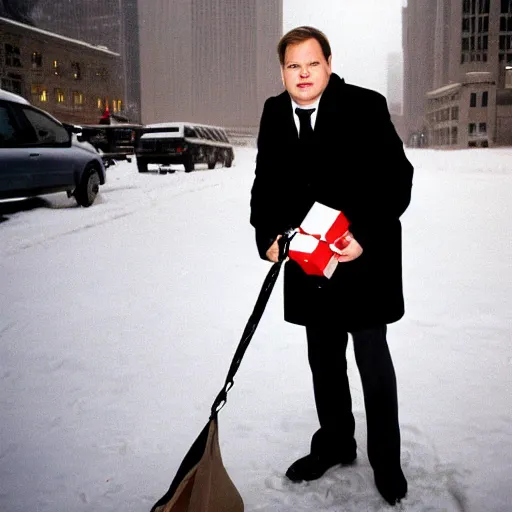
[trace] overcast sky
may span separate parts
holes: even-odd
[[[331,43],[333,55],[333,70],[348,82],[374,89],[386,95],[386,76],[387,54],[396,51],[401,52],[401,10],[404,0],[283,0],[284,32],[298,25],[309,25],[314,26],[325,32]]]

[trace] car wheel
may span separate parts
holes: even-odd
[[[225,166],[226,168],[230,168],[232,166],[233,156],[231,153],[227,153],[225,156]]]
[[[88,166],[83,173],[82,179],[75,191],[74,194],[76,200],[79,205],[84,207],[88,207],[92,205],[99,191],[100,179],[98,171],[93,166]]]
[[[186,157],[183,163],[185,170],[186,173],[192,172],[194,169],[194,164],[191,156],[187,156],[189,157]]]
[[[138,171],[139,173],[148,172],[148,163],[145,161],[141,160],[137,158],[137,163]]]
[[[216,164],[216,156],[214,151],[211,151],[207,156],[207,165],[210,170],[214,169]]]

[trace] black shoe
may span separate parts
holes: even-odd
[[[393,506],[401,501],[406,496],[408,488],[407,481],[401,469],[398,471],[379,471],[374,474],[376,486],[379,492],[388,503]]]
[[[357,457],[355,453],[347,457],[337,458],[324,458],[311,453],[294,462],[289,468],[286,473],[286,477],[293,482],[309,481],[314,480],[319,478],[330,468],[337,465],[352,465]]]

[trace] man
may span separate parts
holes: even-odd
[[[305,326],[315,399],[320,428],[312,437],[310,453],[291,465],[285,476],[294,482],[318,479],[329,467],[354,463],[356,458],[355,424],[347,375],[346,350],[349,332],[353,338],[355,356],[363,387],[368,433],[368,454],[377,488],[387,502],[394,505],[407,494],[407,483],[401,468],[396,378],[386,339],[386,325],[400,319],[404,313],[401,261],[401,226],[399,218],[410,203],[413,170],[404,153],[403,146],[391,122],[385,99],[376,92],[350,85],[331,71],[331,49],[325,34],[311,27],[298,27],[284,35],[277,46],[285,92],[266,101],[260,122],[255,177],[251,193],[251,223],[255,229],[257,247],[262,258],[276,262],[279,252],[277,240],[286,230],[298,227],[315,201],[344,212],[350,223],[351,241],[344,250],[334,274],[330,279],[305,274],[295,261],[286,261],[284,273],[284,315],[286,321]]]

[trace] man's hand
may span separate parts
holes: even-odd
[[[341,253],[337,256],[338,262],[342,263],[352,261],[358,258],[362,253],[363,249],[357,241],[356,241],[351,235],[347,236],[347,240],[350,240],[349,244],[345,248],[341,250]]]
[[[276,239],[270,247],[266,252],[266,255],[267,259],[275,263],[279,262],[279,248],[278,241],[282,236],[283,235],[278,235]]]

